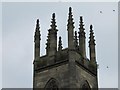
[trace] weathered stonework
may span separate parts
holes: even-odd
[[[46,54],[45,56],[41,56],[39,55],[40,51],[40,41],[39,20],[37,20],[37,22],[35,34],[35,41],[34,39],[35,45],[35,55],[33,65],[34,63],[34,69],[33,86],[34,90],[36,88],[42,88],[52,90],[58,90],[64,88],[74,89],[79,90],[79,88],[83,89],[87,88],[87,90],[91,90],[91,88],[95,88],[96,90],[98,89],[97,72],[97,67],[95,49],[95,42],[93,34],[92,26],[90,26],[90,39],[89,44],[90,54],[90,58],[89,60],[86,56],[85,41],[85,30],[84,32],[82,17],[80,17],[81,22],[80,20],[79,37],[79,46],[78,44],[76,30],[75,33],[75,37],[74,34],[74,24],[72,16],[72,9],[70,6],[69,10],[69,14],[67,27],[68,35],[68,48],[62,49],[62,44],[61,37],[59,37],[58,51],[57,48],[57,32],[55,18],[55,13],[53,13],[52,18],[51,24],[51,28],[49,29],[47,42],[46,45],[47,45],[46,50]]]

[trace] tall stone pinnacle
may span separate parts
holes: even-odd
[[[69,11],[68,22],[67,26],[68,36],[68,46],[69,50],[72,49],[70,50],[75,49],[74,40],[74,24],[72,16],[73,16],[72,13],[72,9],[73,8],[69,7]]]
[[[68,21],[67,28],[68,26],[67,30],[69,30],[69,28],[74,28],[73,16],[72,18],[73,14],[72,16],[72,9],[73,8],[69,7],[69,12]]]
[[[52,15],[52,19],[51,23],[53,24],[50,25],[52,30],[55,30],[57,26],[56,25],[55,17],[55,13],[53,13]]]
[[[84,27],[83,20],[82,16],[80,16],[80,20],[79,24],[80,22],[79,27],[80,25],[79,32],[79,37],[85,37],[85,33],[84,29],[85,31]]]
[[[50,55],[54,55],[56,53],[57,49],[57,33],[58,29],[57,31],[56,26],[57,28],[55,18],[55,13],[53,13],[52,16],[50,28],[48,31],[48,36],[46,37],[48,37],[46,45],[47,45],[46,49],[46,53]]]
[[[90,58],[90,62],[89,66],[92,71],[96,73],[97,73],[97,67],[96,58],[95,45],[95,41],[93,33],[94,35],[92,27],[93,28],[92,24],[91,26],[90,24],[90,35],[89,40],[90,38],[89,43],[89,50]]]
[[[35,36],[39,36],[40,37],[40,29],[39,31],[40,27],[39,24],[39,19],[37,19],[36,23]],[[39,38],[39,39],[40,39],[41,38]]]
[[[91,25],[90,26],[90,35],[89,40],[90,38],[89,43],[89,47],[91,45],[95,45],[94,33],[92,28],[94,27]]]
[[[37,19],[35,32],[34,39],[35,46],[34,57],[35,59],[40,56],[40,43],[41,37],[40,39],[41,34],[40,36],[40,29],[39,31],[40,28],[39,23],[39,19]]]
[[[83,20],[82,16],[80,16],[80,20],[79,24],[80,22],[79,27],[80,25],[79,32],[79,50],[81,54],[83,57],[84,58],[86,58],[86,40],[85,33],[84,29],[85,31],[84,27]]]

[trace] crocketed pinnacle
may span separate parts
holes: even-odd
[[[52,15],[52,19],[51,23],[53,24],[50,25],[52,30],[56,30],[56,26],[57,28],[55,18],[55,13],[53,13]]]
[[[85,33],[84,29],[85,31],[84,27],[83,20],[82,16],[80,16],[80,20],[79,24],[80,22],[79,27],[80,25],[79,32],[79,36],[84,37],[85,37]]]
[[[57,28],[55,18],[55,13],[53,13],[52,16],[51,23],[50,27],[51,27],[48,31],[48,36],[46,37],[48,37],[46,45],[47,45],[46,48],[48,50],[53,47],[50,46],[52,46],[52,42],[51,44],[52,40],[56,40],[54,42],[56,43],[54,43],[56,46],[57,42],[57,33],[58,29],[57,31],[56,26]]]
[[[95,45],[94,33],[92,28],[94,27],[91,25],[90,26],[90,35],[89,40],[90,38],[89,43],[89,47],[91,45]]]
[[[39,19],[37,19],[36,23],[35,36],[35,40],[38,38],[40,41],[40,35],[41,37],[40,32],[39,28],[40,29],[39,23]]]
[[[40,56],[40,35],[41,37],[40,32],[39,28],[40,29],[39,23],[39,19],[37,19],[36,24],[35,33],[34,38],[35,50],[34,57],[36,61],[36,58]]]
[[[75,46],[77,50],[78,48],[78,42],[77,35],[77,31],[75,31]]]
[[[63,47],[62,46],[62,41],[60,36],[59,38],[59,42],[58,47],[58,51],[61,51]]]
[[[69,7],[69,15],[68,19],[67,30],[69,30],[69,28],[74,28],[74,24],[72,16],[73,16],[72,13],[72,9],[73,8]]]

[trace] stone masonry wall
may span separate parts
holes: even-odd
[[[36,83],[35,81],[36,85],[35,83],[36,86],[34,87],[39,88],[44,88],[46,84],[51,78],[55,78],[58,82],[59,86],[59,88],[66,87],[68,87],[68,75],[69,77],[68,70],[68,64],[66,64],[56,67],[46,70],[43,71],[36,74],[35,79]]]
[[[81,88],[84,83],[84,82],[86,79],[89,84],[91,89],[92,88],[96,88],[97,87],[97,83],[96,76],[91,74],[82,68],[77,65],[76,64],[76,69],[77,83],[77,87]]]

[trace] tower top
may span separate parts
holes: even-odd
[[[42,64],[37,67],[40,68],[44,66],[56,64],[57,62],[67,60],[71,62],[78,61],[78,63],[82,64],[83,66],[89,70],[91,70],[87,67],[89,67],[89,60],[86,55],[86,38],[85,34],[86,34],[84,26],[84,21],[83,16],[79,16],[79,31],[75,30],[77,31],[74,32],[75,25],[74,27],[74,21],[72,9],[70,6],[68,9],[68,13],[67,28],[68,38],[68,42],[67,40],[68,47],[64,49],[63,46],[61,36],[58,38],[57,37],[57,33],[58,29],[57,29],[55,13],[52,13],[51,17],[50,28],[48,29],[48,33],[46,45],[46,55],[39,57],[40,58],[39,63]],[[37,57],[39,56],[39,51],[38,53],[40,46],[40,32],[39,27],[40,29],[39,19],[37,19],[36,24],[35,37],[34,37],[35,42],[35,46],[36,52],[34,53],[38,56],[34,56]],[[94,46],[95,44],[93,29],[93,27],[94,26],[90,25],[90,33],[89,46],[90,48]],[[73,57],[78,58],[76,59],[72,59]],[[56,40],[59,39],[59,41]],[[79,33],[78,35],[76,34]]]
[[[73,16],[72,9],[70,6],[68,9],[67,32],[67,36],[68,42],[67,40],[68,47],[64,48],[62,46],[62,42],[61,35],[58,39],[57,37],[57,33],[58,29],[55,28],[57,28],[55,16],[55,13],[52,13],[51,17],[50,28],[48,29],[48,33],[46,47],[46,55],[42,56],[40,56],[40,30],[39,19],[37,19],[36,23],[36,27],[34,39],[35,40],[34,44],[34,48],[35,57],[33,65],[34,63],[34,71],[33,85],[33,89],[42,88],[46,90],[48,89],[52,90],[54,89],[56,90],[64,88],[70,88],[83,89],[87,88],[89,90],[92,88],[98,89],[97,70],[96,55],[95,51],[94,38],[93,34],[92,25],[90,27],[90,39],[89,43],[90,59],[87,58],[86,53],[86,43],[85,30],[82,16],[79,17],[79,37],[77,34],[77,29],[74,33],[74,20]],[[56,40],[59,39],[59,41]],[[64,35],[64,30],[63,33]],[[79,39],[79,44],[78,42]]]

